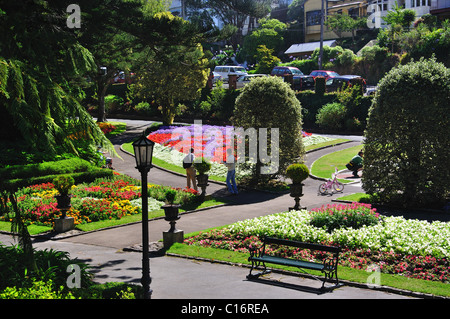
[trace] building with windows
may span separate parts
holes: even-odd
[[[450,19],[450,0],[431,0],[431,4],[430,11],[431,14],[436,16],[441,20]]]
[[[335,14],[346,14],[353,17],[367,17],[367,0],[362,0],[358,1],[352,0],[307,0],[304,7],[305,15],[305,42],[317,41],[320,40],[320,29],[322,1],[324,2],[324,7],[325,17]],[[336,39],[339,36],[331,30],[328,29],[325,24],[324,29],[324,40]],[[351,36],[351,33],[345,33],[341,36]]]
[[[173,15],[182,17],[182,18],[186,19],[186,11],[185,7],[184,0],[173,0],[171,3],[169,10]]]
[[[384,21],[382,20],[384,16],[386,16],[388,12],[394,9],[396,2],[399,7],[406,9],[413,9],[416,13],[416,18],[419,18],[424,15],[430,13],[431,3],[432,0],[368,0],[368,13],[374,15],[376,12],[381,19],[381,27],[385,27],[386,25]]]

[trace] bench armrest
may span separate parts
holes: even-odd
[[[323,264],[326,270],[330,271],[333,270],[337,269],[338,261],[338,255],[336,254],[337,255],[330,256],[323,259]]]
[[[250,258],[257,257],[261,256],[260,255],[260,250],[256,247],[250,246],[248,249],[250,254]]]

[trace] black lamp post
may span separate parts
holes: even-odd
[[[148,211],[148,194],[147,177],[148,173],[152,167],[152,157],[154,142],[147,139],[144,131],[142,136],[132,143],[136,161],[136,168],[140,171],[141,175],[142,218],[142,246],[143,250],[142,269],[142,276],[141,283],[144,289],[144,298],[150,299],[152,292],[150,288],[151,279],[150,274],[149,249]]]

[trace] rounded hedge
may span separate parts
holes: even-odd
[[[263,128],[268,129],[268,137],[267,148],[271,145],[269,136],[271,129],[278,129],[279,135],[278,152],[278,169],[276,174],[283,175],[288,165],[294,162],[302,161],[305,153],[303,145],[301,132],[302,128],[302,117],[301,106],[289,84],[284,82],[281,78],[268,76],[257,78],[253,80],[243,88],[236,101],[233,123],[235,127],[240,127],[244,129],[253,128],[257,130]],[[262,173],[257,169],[256,174]]]
[[[308,167],[304,164],[296,163],[289,165],[287,169],[286,170],[286,176],[291,179],[294,184],[298,184],[302,182],[303,180],[307,179],[309,175],[309,171]]]
[[[449,197],[450,155],[450,124],[449,106],[450,102],[450,69],[432,59],[428,60],[423,59],[392,69],[380,82],[373,103],[369,111],[368,125],[365,134],[365,160],[362,180],[364,189],[371,194],[378,194],[382,202],[398,204],[405,206],[419,206],[426,207],[435,206],[442,209]]]

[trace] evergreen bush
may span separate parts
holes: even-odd
[[[382,202],[400,204],[405,206],[426,207],[434,206],[441,207],[449,200],[450,188],[448,181],[450,174],[450,134],[450,117],[449,113],[450,97],[450,70],[434,59],[426,60],[422,59],[417,62],[413,62],[394,68],[381,80],[372,105],[369,112],[365,143],[364,173],[362,179],[364,189],[370,194],[378,193]]]
[[[236,101],[234,123],[235,127],[241,127],[244,129],[253,128],[257,130],[261,128],[267,129],[267,154],[272,154],[273,151],[278,151],[278,171],[272,174],[279,175],[283,175],[288,165],[294,162],[303,160],[304,152],[301,133],[302,127],[302,119],[301,106],[289,84],[284,82],[280,77],[261,77],[253,80],[243,88]],[[279,135],[278,149],[271,149],[271,138],[269,135],[272,129],[278,129]],[[259,160],[256,164],[256,175],[261,178],[261,172],[259,169],[264,166]]]
[[[320,126],[326,129],[335,130],[339,130],[343,128],[346,115],[347,111],[346,106],[338,102],[332,102],[334,103],[329,103],[323,106],[318,112],[316,116],[316,123]]]

